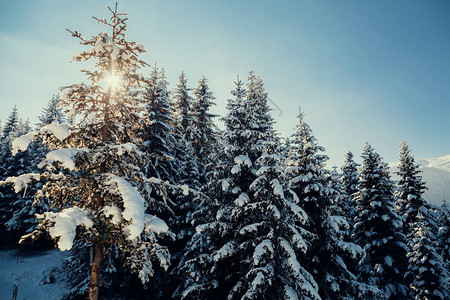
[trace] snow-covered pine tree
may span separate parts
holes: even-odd
[[[363,254],[361,247],[349,242],[344,241],[339,233],[340,229],[340,223],[346,223],[345,218],[337,216],[331,216],[330,211],[337,198],[336,189],[330,188],[327,178],[329,173],[324,168],[328,157],[321,153],[325,149],[318,144],[309,126],[304,120],[303,114],[300,113],[295,133],[290,137],[289,154],[286,164],[286,173],[289,191],[294,195],[295,203],[305,211],[308,217],[307,230],[313,234],[312,238],[308,240],[308,251],[301,257],[305,267],[314,278],[318,285],[318,291],[322,299],[372,298],[379,292],[375,287],[358,282],[355,277],[348,269],[343,261],[351,261],[356,262]]]
[[[126,20],[125,14],[117,13],[117,5],[115,10],[108,7],[112,14],[111,20],[97,19],[98,22],[106,25],[112,30],[112,34],[102,33],[87,40],[76,31],[70,31],[73,36],[81,40],[81,44],[91,48],[75,56],[72,61],[97,59],[95,71],[83,70],[91,83],[76,84],[63,88],[65,92],[61,99],[62,106],[76,116],[77,123],[71,128],[66,124],[55,124],[37,132],[23,136],[15,140],[15,146],[20,150],[25,149],[29,141],[38,136],[52,149],[39,166],[46,169],[40,174],[24,174],[13,180],[15,188],[19,190],[32,180],[46,180],[36,197],[36,201],[44,197],[50,197],[53,211],[42,214],[39,230],[48,232],[52,238],[56,239],[61,250],[71,249],[76,233],[92,244],[93,258],[90,271],[89,299],[97,299],[99,294],[100,276],[100,268],[104,254],[111,245],[118,247],[123,255],[124,264],[137,273],[142,282],[146,284],[153,273],[153,262],[157,262],[164,268],[168,268],[171,259],[166,247],[161,246],[158,241],[160,235],[170,234],[166,223],[155,215],[145,214],[145,209],[150,208],[156,211],[164,205],[147,197],[148,191],[160,188],[160,184],[154,180],[147,180],[139,170],[145,156],[131,141],[135,140],[135,128],[129,125],[138,124],[139,116],[139,101],[132,91],[143,82],[143,77],[135,72],[146,63],[138,58],[138,53],[145,53],[144,46],[125,40]]]
[[[16,176],[18,173],[23,172],[24,166],[24,158],[25,154],[15,157],[12,156],[11,149],[11,144],[12,142],[19,132],[19,119],[17,107],[15,105],[3,127],[0,142],[0,180],[3,180],[10,176]],[[0,186],[0,232],[2,239],[1,238],[2,243],[16,242],[11,235],[12,233],[7,224],[8,221],[12,218],[14,210],[14,204],[20,196],[19,196],[7,186]]]
[[[192,106],[193,99],[190,95],[191,89],[187,87],[187,80],[186,76],[183,71],[179,77],[179,82],[173,92],[174,107],[174,111],[177,122],[176,121],[177,128],[182,136],[185,143],[191,143],[194,139],[193,125]]]
[[[277,149],[278,139],[272,127],[273,121],[270,116],[267,104],[267,97],[260,79],[250,73],[247,89],[248,95],[242,87],[242,82],[238,80],[236,90],[232,92],[236,98],[228,101],[229,114],[224,118],[227,129],[224,133],[224,144],[219,153],[213,181],[209,185],[209,201],[205,208],[211,214],[202,218],[204,222],[196,227],[196,233],[191,240],[187,252],[179,266],[185,280],[175,295],[185,299],[321,299],[317,294],[317,286],[313,279],[301,266],[297,258],[297,253],[306,250],[303,238],[307,235],[301,226],[307,218],[301,208],[284,196],[282,170],[280,166],[279,157],[273,150]]]
[[[409,259],[408,273],[410,273],[413,279],[410,285],[412,298],[417,300],[424,299],[428,299],[445,300],[450,294],[449,285],[449,279],[445,269],[445,264],[441,257],[436,251],[436,244],[434,235],[428,225],[427,217],[420,211],[414,217],[415,221],[412,225],[413,233],[409,241],[411,250],[407,255]]]
[[[414,234],[411,229],[413,225],[418,221],[417,217],[421,212],[428,220],[430,217],[427,211],[426,202],[423,198],[422,195],[426,188],[425,184],[422,180],[422,176],[420,176],[421,171],[418,164],[415,163],[415,159],[411,154],[411,150],[404,140],[400,145],[400,150],[398,155],[399,159],[397,167],[398,171],[396,173],[399,177],[397,185],[397,189],[394,194],[396,198],[396,203],[400,214],[403,218],[404,224],[404,231],[407,236],[411,237],[409,233]]]
[[[437,237],[438,245],[438,250],[446,266],[447,276],[447,285],[450,289],[450,210],[446,201],[444,201],[441,207],[441,212],[440,216],[438,220],[439,227],[438,232],[438,239]]]
[[[142,100],[145,107],[145,123],[141,130],[140,137],[143,141],[142,146],[144,151],[149,154],[150,159],[144,167],[144,172],[147,177],[154,177],[162,180],[166,180],[173,183],[177,181],[179,177],[178,171],[180,167],[180,163],[176,155],[176,151],[178,147],[174,134],[172,111],[169,101],[169,93],[167,89],[168,83],[165,76],[164,70],[160,71],[155,67],[152,72],[144,91],[142,94]]]
[[[172,102],[174,108],[173,112],[174,120],[175,137],[183,149],[179,156],[182,163],[181,169],[179,170],[180,176],[180,183],[187,184],[194,189],[198,189],[205,180],[200,173],[205,172],[199,168],[199,164],[200,158],[195,155],[194,146],[194,141],[200,134],[194,126],[195,120],[192,110],[194,100],[190,95],[191,89],[187,87],[187,79],[185,74],[183,71],[179,77],[179,82],[173,92]]]
[[[210,107],[216,104],[213,102],[215,98],[207,85],[208,81],[204,76],[198,83],[197,87],[194,91],[195,98],[192,102],[193,129],[194,137],[192,144],[194,155],[197,159],[199,163],[199,168],[203,173],[201,177],[205,180],[205,173],[206,167],[210,162],[210,156],[215,150],[217,139],[215,132],[215,126],[212,119],[217,116],[209,112]]]
[[[402,232],[403,223],[394,206],[393,183],[390,179],[388,167],[370,145],[366,144],[362,156],[363,162],[359,172],[358,192],[353,194],[356,205],[355,223],[353,236],[355,241],[364,248],[366,255],[358,264],[359,278],[369,284],[376,285],[384,294],[385,299],[408,299],[409,290],[404,275],[408,265],[406,257],[407,245],[406,237]]]
[[[22,235],[29,233],[36,229],[38,222],[35,217],[35,214],[48,211],[48,203],[44,201],[34,204],[33,198],[37,190],[35,186],[31,186],[22,193],[15,194],[12,190],[9,192],[12,201],[9,204],[9,208],[11,212],[10,218],[5,223],[6,229],[11,233],[12,241],[17,242]],[[37,142],[33,142],[27,150],[11,157],[8,168],[9,172],[8,177],[19,176],[24,173],[33,173],[37,172],[37,166],[39,162],[43,157],[45,155]],[[17,127],[11,132],[14,132],[13,137],[21,136],[30,132],[31,128],[29,121],[25,121],[19,120]],[[11,148],[8,150],[11,152]]]
[[[341,168],[342,173],[341,176],[342,188],[341,192],[343,197],[340,205],[345,213],[348,221],[353,228],[353,221],[355,214],[355,204],[353,200],[352,195],[357,192],[358,177],[359,175],[357,170],[360,165],[353,160],[353,153],[349,151],[346,154],[344,163]]]
[[[177,123],[174,117],[176,114],[169,99],[168,84],[165,77],[164,70],[160,71],[155,67],[151,74],[142,97],[146,110],[145,122],[140,135],[143,142],[143,150],[150,158],[144,167],[144,172],[147,177],[161,180],[164,193],[159,190],[150,192],[150,196],[162,203],[166,203],[165,210],[158,212],[164,216],[172,230],[178,235],[176,241],[166,241],[165,244],[169,247],[174,263],[178,263],[193,227],[187,222],[188,216],[191,212],[191,207],[188,184],[191,189],[196,185],[198,176],[195,171],[196,161],[190,154],[189,145],[184,150],[185,144],[182,145],[178,129],[174,127]],[[158,271],[157,277],[150,288],[155,294],[155,298],[164,298],[171,294],[172,285],[176,285],[177,277],[169,277],[164,271]],[[184,185],[184,191],[174,187],[180,184]],[[150,209],[148,213],[157,213]],[[185,168],[187,164],[193,168]]]
[[[52,96],[47,105],[42,111],[41,115],[38,117],[39,121],[36,125],[39,128],[52,123],[54,122],[59,123],[63,123],[67,121],[67,119],[62,109],[63,108],[58,107],[60,97],[59,94],[57,94]]]

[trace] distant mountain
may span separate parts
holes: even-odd
[[[416,162],[420,164],[421,166],[423,181],[425,182],[428,189],[424,194],[424,199],[428,202],[435,205],[441,205],[444,200],[450,203],[450,155],[440,157],[436,158],[422,159],[416,159]],[[396,171],[396,167],[397,163],[393,163],[389,165],[392,171]],[[393,178],[395,181],[398,177],[394,174]]]

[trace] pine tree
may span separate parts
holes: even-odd
[[[344,211],[347,218],[352,227],[354,216],[355,218],[355,204],[353,200],[352,195],[357,192],[358,176],[358,171],[357,171],[359,164],[354,161],[352,152],[346,152],[345,161],[341,168],[342,172],[341,178],[342,184],[342,189],[341,191],[343,195],[341,204],[340,205]]]
[[[195,156],[199,162],[199,170],[205,170],[206,166],[210,163],[210,157],[214,150],[216,143],[215,126],[212,119],[217,116],[210,113],[209,110],[211,106],[216,104],[212,101],[215,99],[207,84],[208,80],[204,77],[198,82],[198,86],[194,91],[195,98],[192,103],[192,110],[194,135],[194,139],[192,142],[193,151]],[[206,177],[204,173],[202,177]]]
[[[172,109],[169,102],[169,96],[167,88],[168,84],[166,80],[164,70],[160,71],[155,67],[142,95],[142,100],[145,106],[146,114],[145,123],[141,131],[140,136],[143,141],[143,150],[150,155],[151,159],[146,164],[144,168],[144,172],[147,177],[154,177],[163,180],[167,180],[173,183],[179,178],[178,171],[180,163],[175,155],[178,147],[177,142],[173,134],[174,130],[173,126]]]
[[[21,157],[13,157],[11,151],[11,143],[17,135],[19,131],[19,120],[18,111],[15,105],[3,128],[2,135],[0,141],[0,180],[3,180],[10,176],[16,176],[18,172],[23,171],[23,163],[22,153]],[[11,232],[8,228],[7,222],[12,218],[14,210],[13,203],[17,201],[18,196],[12,191],[10,187],[0,186],[0,233],[2,238],[2,242],[11,242]]]
[[[185,299],[284,299],[301,298],[318,299],[317,286],[312,278],[301,266],[297,258],[297,253],[306,250],[303,237],[307,235],[301,226],[306,218],[301,208],[284,196],[282,170],[280,166],[279,157],[275,152],[279,142],[272,127],[273,121],[270,116],[262,81],[250,72],[247,90],[252,91],[248,95],[242,87],[242,82],[238,80],[236,90],[232,92],[236,98],[228,101],[229,114],[224,118],[227,129],[224,133],[223,146],[217,156],[213,179],[208,185],[208,193],[200,207],[200,211],[207,211],[203,216],[200,212],[193,221],[199,223],[179,268],[184,280],[175,295]]]
[[[358,191],[353,195],[357,205],[355,218],[354,237],[355,241],[364,248],[366,255],[360,262],[358,268],[360,278],[367,283],[378,286],[384,293],[385,299],[407,299],[408,291],[404,276],[407,267],[406,254],[407,249],[406,238],[402,232],[403,222],[394,207],[393,186],[387,166],[369,144],[366,144],[362,156],[363,162],[360,172]]]
[[[3,127],[2,135],[2,139],[7,139],[11,137],[12,136],[11,134],[17,126],[17,124],[19,120],[18,114],[18,110],[16,106],[15,105],[5,124]]]
[[[415,223],[413,223],[413,230],[412,239],[410,239],[410,246],[411,250],[408,254],[410,264],[408,268],[414,279],[410,285],[412,294],[415,300],[424,299],[435,299],[444,300],[450,293],[448,286],[448,276],[445,270],[444,263],[441,256],[435,250],[437,246],[430,228],[427,224],[425,215],[420,212],[415,216]]]
[[[438,243],[438,247],[437,248],[445,264],[446,269],[447,273],[447,287],[450,288],[450,211],[448,205],[445,200],[441,207],[441,213],[438,222],[440,226],[438,230],[438,235],[437,239]]]
[[[22,193],[16,194],[11,191],[9,193],[11,201],[9,204],[10,215],[5,224],[6,228],[12,235],[12,241],[17,242],[19,237],[36,229],[38,222],[35,217],[35,214],[43,213],[49,210],[47,201],[42,201],[35,204],[33,199],[36,192],[37,191],[35,186],[31,186]],[[8,168],[9,170],[7,177],[14,177],[19,176],[24,173],[36,173],[38,163],[43,157],[42,149],[39,148],[39,143],[33,142],[26,151],[22,152],[11,157]],[[15,136],[25,135],[31,131],[31,127],[29,121],[18,120],[17,126],[13,131]],[[12,148],[8,149],[11,153]]]
[[[404,232],[408,233],[413,225],[418,221],[417,216],[421,213],[427,215],[426,201],[421,197],[426,188],[421,176],[420,177],[421,170],[419,170],[419,165],[415,163],[414,157],[410,153],[411,151],[405,141],[402,141],[400,145],[399,160],[397,167],[398,171],[395,173],[399,176],[399,180],[397,184],[398,187],[395,193],[396,200],[399,212],[404,217]]]
[[[97,59],[95,71],[84,71],[91,83],[74,84],[65,88],[65,92],[61,99],[61,105],[70,111],[76,111],[77,123],[71,128],[64,124],[51,126],[45,131],[41,130],[34,134],[41,138],[52,149],[40,165],[45,171],[40,174],[25,174],[14,181],[15,186],[25,186],[32,179],[45,181],[35,198],[50,197],[52,210],[40,216],[41,222],[38,229],[49,233],[52,238],[56,239],[61,250],[69,250],[72,246],[75,233],[92,244],[93,252],[93,259],[90,270],[89,299],[98,299],[99,290],[101,263],[108,248],[117,246],[123,255],[124,264],[137,274],[143,283],[148,282],[154,271],[153,262],[158,262],[162,268],[167,269],[170,263],[170,255],[165,247],[158,244],[159,236],[171,234],[165,222],[155,215],[143,214],[146,208],[156,211],[165,206],[164,203],[154,201],[148,194],[151,190],[158,190],[161,186],[158,181],[146,179],[140,171],[140,166],[146,157],[132,142],[136,137],[135,128],[129,125],[137,124],[140,116],[139,102],[133,91],[143,83],[142,76],[134,72],[146,63],[137,57],[137,53],[145,53],[144,46],[125,40],[126,22],[127,18],[123,14],[117,13],[117,6],[109,20],[101,19],[96,20],[112,29],[112,34],[102,33],[89,39],[82,38],[78,32],[70,31],[74,37],[79,38],[82,45],[91,46],[89,50],[75,56],[72,61]],[[16,140],[19,150],[23,149],[33,136],[29,134]],[[39,234],[35,231],[31,236]]]
[[[46,125],[50,124],[54,122],[59,123],[63,123],[67,121],[65,116],[62,110],[58,105],[60,97],[59,94],[57,94],[52,96],[52,97],[49,101],[47,107],[45,107],[42,111],[41,115],[38,117],[39,121],[40,122],[35,125],[39,128]]]
[[[304,120],[303,113],[298,115],[299,121],[295,132],[291,137],[286,173],[289,180],[289,189],[295,196],[296,204],[303,208],[308,216],[308,221],[306,229],[314,235],[308,242],[308,250],[302,258],[305,263],[305,267],[317,282],[321,299],[338,299],[372,297],[378,292],[375,287],[363,284],[355,280],[355,276],[349,271],[344,261],[355,261],[361,257],[363,252],[360,247],[352,243],[344,241],[341,237],[339,223],[346,223],[344,218],[331,216],[331,210],[336,202],[338,194],[336,189],[330,187],[328,180],[329,176],[328,172],[324,169],[327,156],[323,154],[324,148],[318,144],[309,126]]]
[[[191,89],[187,87],[187,80],[186,76],[183,71],[179,77],[179,83],[175,88],[173,97],[174,101],[175,114],[177,127],[185,143],[191,144],[194,139],[194,134],[192,110],[192,106],[193,98],[189,95]]]

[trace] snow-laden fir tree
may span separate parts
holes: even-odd
[[[404,231],[408,236],[413,235],[411,228],[418,221],[417,217],[420,213],[426,215],[428,220],[427,222],[431,220],[427,210],[426,203],[422,196],[426,188],[421,176],[420,175],[421,171],[418,164],[415,163],[415,158],[411,155],[411,151],[405,141],[402,141],[400,145],[400,150],[398,156],[399,159],[397,167],[398,171],[396,173],[399,177],[397,184],[397,189],[394,194],[400,215],[403,217],[404,225]]]
[[[71,128],[66,124],[53,124],[34,133],[30,133],[15,140],[15,148],[22,150],[26,148],[28,142],[38,135],[51,150],[39,166],[45,170],[41,173],[23,174],[13,181],[15,188],[25,187],[30,180],[44,180],[44,184],[35,196],[35,202],[45,197],[51,198],[52,212],[42,214],[39,229],[47,232],[56,240],[61,251],[71,249],[76,234],[90,242],[93,249],[93,258],[90,270],[89,299],[97,299],[99,294],[101,264],[105,253],[110,246],[118,246],[123,256],[124,264],[137,273],[143,283],[148,282],[154,271],[153,262],[159,263],[164,268],[168,268],[171,259],[167,249],[158,243],[158,236],[169,233],[166,223],[155,215],[145,214],[145,209],[150,208],[156,211],[162,204],[147,196],[149,191],[161,188],[157,180],[147,180],[140,170],[146,156],[132,143],[135,139],[135,126],[140,118],[139,101],[133,92],[143,81],[143,77],[135,72],[146,63],[138,58],[138,53],[145,53],[144,46],[125,40],[126,20],[125,14],[117,13],[117,6],[109,20],[97,19],[100,23],[105,24],[112,32],[99,34],[89,39],[85,39],[76,31],[70,31],[73,36],[80,39],[80,43],[90,49],[75,56],[72,61],[97,59],[95,71],[83,70],[90,82],[72,85],[64,88],[65,92],[61,99],[61,104],[78,122]]]
[[[324,148],[318,144],[309,126],[304,120],[303,114],[300,113],[295,133],[290,137],[289,154],[286,164],[287,166],[286,173],[289,191],[294,195],[295,203],[302,208],[308,216],[308,222],[306,228],[313,236],[308,242],[308,250],[301,258],[305,267],[314,278],[318,285],[318,291],[322,299],[370,298],[375,296],[379,292],[376,287],[358,282],[355,277],[348,269],[344,261],[356,262],[363,254],[361,247],[343,240],[340,234],[340,226],[348,225],[344,217],[338,216],[331,216],[330,211],[336,201],[338,195],[336,189],[330,187],[328,180],[328,172],[324,169],[327,156],[323,154]]]
[[[447,276],[448,283],[450,284],[450,210],[446,201],[445,200],[441,207],[441,212],[440,216],[438,220],[439,227],[438,232],[438,239],[437,237],[438,245],[438,250],[446,266]]]
[[[342,201],[340,205],[345,213],[348,221],[353,228],[353,219],[355,215],[355,204],[353,200],[352,195],[357,192],[358,176],[359,175],[357,170],[360,165],[353,160],[353,153],[349,151],[346,154],[344,163],[341,168],[342,173],[341,176],[342,188],[341,192],[343,197],[341,199]]]
[[[142,100],[145,107],[145,115],[143,127],[140,131],[140,137],[142,141],[143,150],[150,155],[150,159],[144,167],[144,172],[147,177],[155,177],[162,180],[167,180],[174,183],[179,177],[178,171],[180,167],[180,162],[176,156],[177,151],[179,147],[175,138],[174,133],[172,111],[169,101],[169,93],[167,89],[168,83],[165,76],[164,70],[159,71],[155,66],[142,94]]]
[[[173,106],[169,99],[168,84],[165,77],[164,71],[159,71],[155,66],[146,85],[142,98],[145,108],[144,126],[141,130],[140,136],[143,141],[143,151],[148,154],[149,159],[144,166],[144,172],[148,178],[156,178],[161,181],[163,189],[151,191],[150,196],[159,202],[166,204],[163,210],[157,212],[164,216],[172,230],[178,235],[176,241],[166,241],[165,243],[169,248],[175,263],[178,262],[192,229],[187,220],[191,210],[188,183],[192,190],[198,181],[198,175],[196,171],[196,161],[190,154],[189,145],[185,145],[180,135],[180,131],[175,127],[177,123]],[[170,277],[159,269],[156,278],[150,288],[155,297],[168,297],[171,287],[178,278]],[[178,184],[183,184],[184,191],[174,187]],[[149,208],[149,213],[157,213],[153,209]]]
[[[36,125],[39,128],[52,123],[54,122],[59,123],[63,123],[67,121],[67,119],[62,109],[63,108],[58,107],[60,97],[59,94],[57,94],[52,96],[47,105],[42,111],[41,115],[38,117],[39,121]]]
[[[412,225],[413,233],[409,241],[410,247],[410,251],[407,255],[409,259],[408,273],[412,276],[412,281],[410,285],[412,298],[417,300],[428,299],[445,300],[450,294],[449,283],[449,279],[445,269],[445,264],[441,257],[436,251],[436,244],[434,234],[428,224],[427,217],[420,211],[415,217],[415,221]]]
[[[182,72],[178,79],[180,80],[173,92],[174,110],[176,121],[176,125],[185,143],[191,143],[194,139],[194,134],[192,108],[193,97],[190,94],[191,89],[187,87],[187,80],[186,76],[184,72]]]
[[[208,81],[204,76],[198,83],[197,87],[193,92],[195,97],[192,102],[193,130],[194,138],[192,141],[192,145],[195,156],[199,163],[199,170],[205,171],[206,166],[210,163],[210,156],[216,150],[215,148],[217,140],[215,130],[215,126],[212,119],[217,116],[209,112],[211,106],[216,104],[213,102],[215,98],[207,85]],[[203,178],[206,176],[203,173]]]
[[[9,209],[11,213],[5,224],[7,230],[13,235],[11,240],[16,243],[21,236],[36,229],[38,222],[35,217],[35,214],[42,213],[48,210],[48,203],[44,200],[35,204],[33,199],[36,192],[36,186],[30,186],[22,192],[17,194],[10,190],[8,194],[10,196]],[[7,165],[8,172],[7,177],[15,177],[25,173],[34,173],[38,170],[37,166],[40,161],[45,155],[44,151],[38,142],[32,142],[26,151],[20,153],[14,156],[11,153],[12,147],[9,148],[9,155],[10,159]],[[25,121],[19,120],[16,128],[10,132],[14,132],[13,137],[21,136],[30,132],[31,128],[29,121]],[[8,185],[7,189],[12,189]]]
[[[358,264],[359,278],[369,284],[376,285],[384,294],[384,299],[408,299],[409,290],[404,275],[408,266],[406,257],[407,247],[406,236],[402,233],[403,223],[394,206],[393,183],[390,178],[388,166],[369,144],[366,144],[362,156],[363,161],[359,173],[358,193],[353,194],[356,205],[356,211],[354,231],[353,235],[356,242],[363,247],[366,253],[365,257]]]
[[[18,136],[29,130],[29,124],[25,123],[19,119],[17,107],[14,107],[5,124],[0,142],[0,180],[4,180],[8,177],[13,176],[17,176],[25,172],[31,163],[30,158],[30,152],[27,151],[16,156],[12,156],[12,141]],[[30,194],[24,193],[20,195],[16,194],[14,190],[9,186],[0,186],[0,230],[2,237],[2,242],[11,243],[17,243],[17,235],[26,231],[27,224],[15,222],[23,219],[18,217],[19,213],[23,216],[20,212],[22,209],[22,204],[30,199]]]
[[[306,232],[302,227],[307,218],[302,209],[292,201],[283,189],[283,173],[280,167],[280,157],[275,151],[279,142],[272,127],[273,121],[270,116],[266,96],[261,79],[250,73],[246,92],[242,86],[242,82],[238,80],[236,90],[231,93],[236,97],[228,102],[229,113],[224,119],[227,129],[224,133],[223,141],[224,145],[218,153],[214,179],[208,184],[209,192],[204,209],[209,211],[196,228],[196,233],[191,240],[187,252],[180,265],[180,272],[185,280],[174,295],[185,299],[320,299],[317,293],[317,285],[312,277],[306,272],[297,259],[297,254],[306,250]]]

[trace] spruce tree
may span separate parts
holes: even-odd
[[[440,216],[438,220],[439,225],[437,241],[438,241],[438,245],[437,249],[443,260],[444,261],[447,273],[447,278],[448,288],[450,288],[450,210],[446,201],[445,200],[441,207],[441,212]]]
[[[296,204],[303,208],[308,216],[307,230],[313,234],[312,238],[308,241],[308,251],[302,257],[305,267],[317,282],[321,299],[338,299],[372,297],[378,293],[375,287],[358,282],[355,277],[348,269],[343,261],[350,261],[354,262],[362,256],[363,252],[359,246],[343,240],[340,234],[339,221],[346,221],[332,216],[331,211],[337,199],[337,192],[335,188],[331,188],[328,181],[329,176],[328,172],[324,167],[328,157],[321,153],[325,149],[318,144],[308,124],[304,120],[301,112],[298,117],[299,121],[295,132],[291,137],[286,173],[289,180],[289,189],[295,196]]]
[[[134,92],[143,82],[143,77],[135,71],[146,64],[136,56],[145,51],[143,46],[125,39],[126,19],[125,14],[117,13],[117,6],[109,20],[97,19],[98,22],[106,25],[112,30],[112,34],[102,33],[87,40],[76,31],[70,31],[74,37],[79,38],[81,44],[91,48],[73,57],[73,61],[97,59],[96,70],[92,71],[84,70],[91,83],[74,84],[64,88],[65,92],[61,99],[61,105],[67,110],[76,112],[76,124],[71,128],[66,124],[54,125],[33,134],[29,134],[16,140],[17,150],[23,150],[34,136],[40,137],[51,149],[39,166],[46,169],[40,174],[25,174],[14,181],[15,186],[25,186],[31,179],[45,181],[35,198],[50,197],[52,212],[47,212],[40,216],[41,222],[38,229],[49,233],[52,238],[56,240],[61,251],[71,249],[76,233],[91,244],[93,249],[93,258],[90,270],[89,299],[97,299],[99,294],[101,264],[110,247],[118,247],[123,256],[123,263],[137,274],[143,283],[148,282],[154,271],[153,262],[157,262],[163,268],[167,269],[170,263],[170,255],[166,247],[159,245],[159,236],[171,234],[165,222],[156,215],[144,214],[147,208],[158,212],[166,205],[148,196],[149,191],[161,189],[160,181],[147,179],[139,170],[146,156],[132,143],[136,138],[135,128],[129,125],[137,124],[140,117],[139,102]],[[31,236],[39,234],[37,230]]]
[[[383,292],[386,299],[407,299],[408,289],[404,276],[408,265],[406,258],[407,245],[406,238],[402,231],[403,223],[394,206],[393,183],[390,179],[389,171],[387,165],[368,143],[366,145],[362,157],[363,161],[358,184],[358,191],[353,195],[357,206],[356,211],[354,233],[354,240],[365,249],[366,255],[358,264],[359,278],[369,284],[378,286]]]
[[[24,170],[23,159],[24,154],[21,154],[20,157],[14,157],[11,152],[12,148],[12,142],[17,136],[19,132],[19,118],[16,106],[14,106],[3,128],[2,135],[0,141],[0,180],[4,180],[10,176],[16,176]],[[18,196],[9,186],[0,186],[0,233],[2,238],[2,242],[8,243],[15,239],[11,235],[11,227],[6,224],[13,217],[14,209],[14,203],[18,200]]]
[[[397,189],[395,193],[396,200],[399,212],[404,220],[404,232],[408,233],[412,232],[411,227],[418,221],[417,217],[419,213],[427,215],[426,201],[423,199],[422,195],[426,188],[421,176],[420,175],[421,171],[418,164],[415,163],[415,158],[411,155],[411,151],[405,141],[402,141],[400,145],[399,158],[397,167],[398,171],[395,173],[399,176],[399,180],[397,184]]]
[[[341,167],[342,173],[341,177],[342,187],[341,191],[343,196],[342,199],[341,206],[346,216],[349,223],[353,226],[353,220],[355,216],[355,204],[352,195],[357,192],[358,176],[358,171],[357,171],[359,164],[354,161],[352,152],[348,151],[345,156],[345,160],[343,166]]]
[[[195,98],[192,103],[192,109],[194,136],[195,134],[192,144],[194,155],[199,162],[199,169],[204,171],[206,166],[210,163],[210,157],[214,150],[216,143],[215,126],[212,119],[217,116],[210,113],[209,110],[211,106],[216,104],[213,101],[215,98],[209,90],[207,78],[203,77],[198,83],[198,87],[194,91]]]
[[[228,101],[229,114],[224,118],[227,129],[224,133],[223,146],[217,156],[214,178],[208,185],[209,189],[200,209],[207,212],[193,221],[199,220],[196,231],[188,246],[186,254],[180,264],[179,271],[185,280],[174,295],[186,299],[311,299],[319,299],[316,284],[310,275],[301,267],[296,254],[305,250],[306,233],[301,226],[307,220],[303,210],[285,196],[283,185],[283,177],[278,156],[275,152],[279,142],[272,127],[273,121],[270,116],[267,104],[267,97],[260,79],[250,72],[247,88],[248,93],[243,89],[241,80],[236,82],[236,90],[232,92],[236,98]]]
[[[192,110],[192,105],[193,99],[190,95],[191,89],[187,87],[187,80],[186,76],[183,71],[179,77],[179,82],[175,89],[173,95],[176,121],[177,128],[182,136],[184,141],[189,144],[194,140],[194,134]]]
[[[436,243],[434,240],[434,236],[424,214],[420,212],[415,217],[415,223],[413,223],[413,230],[412,239],[410,239],[410,251],[407,255],[410,263],[408,269],[413,279],[410,285],[411,290],[411,294],[414,299],[435,299],[444,300],[450,293],[448,286],[448,276],[446,272],[442,258],[436,251]]]
[[[39,121],[40,122],[35,125],[39,128],[46,125],[50,124],[54,122],[59,123],[63,123],[67,121],[67,120],[63,111],[62,112],[62,108],[58,107],[60,97],[59,94],[57,94],[52,96],[47,105],[42,111],[41,115],[38,117]]]

